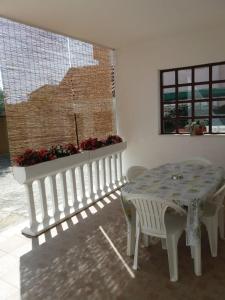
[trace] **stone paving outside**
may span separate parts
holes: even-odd
[[[24,187],[18,183],[13,177],[11,169],[9,157],[7,156],[0,156],[0,232],[4,230],[8,227],[19,223],[25,221],[28,217],[26,203],[26,199]]]

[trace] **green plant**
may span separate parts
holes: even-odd
[[[204,120],[198,120],[191,123],[192,124],[187,125],[188,130],[189,130],[191,135],[203,135],[206,130],[206,126]]]

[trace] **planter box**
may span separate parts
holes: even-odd
[[[41,178],[61,172],[69,169],[74,166],[74,167],[88,162],[93,160],[102,158],[115,153],[124,151],[127,146],[127,142],[123,142],[116,144],[107,146],[94,150],[85,151],[80,153],[65,157],[53,160],[26,167],[14,166],[13,171],[14,178],[21,184],[31,182],[37,179]]]
[[[92,160],[99,159],[110,155],[115,153],[124,151],[127,147],[127,142],[123,142],[119,143],[107,146],[94,150],[87,151],[90,153],[90,158],[88,159]]]
[[[13,174],[15,179],[21,184],[27,183],[31,181],[63,171],[68,169],[74,166],[84,163],[84,162],[89,160],[89,153],[87,152],[83,152],[81,153],[80,153],[65,157],[56,159],[54,160],[45,162],[30,166],[26,167],[14,166],[13,169]]]

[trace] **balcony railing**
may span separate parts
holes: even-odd
[[[123,175],[122,160],[122,153],[126,148],[126,143],[122,142],[114,145],[108,146],[95,150],[82,152],[82,153],[42,163],[28,167],[13,167],[14,176],[17,181],[25,186],[28,202],[29,221],[30,225],[22,230],[25,235],[32,236],[36,236],[53,227],[91,205],[95,202],[111,193],[119,188],[125,183],[125,179]]]

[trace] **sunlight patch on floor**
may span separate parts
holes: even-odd
[[[131,269],[125,261],[122,256],[119,252],[115,246],[112,241],[102,227],[103,226],[99,226],[99,228],[102,233],[114,251],[120,260],[123,264],[126,269],[131,277],[134,278],[135,278],[135,275]]]

